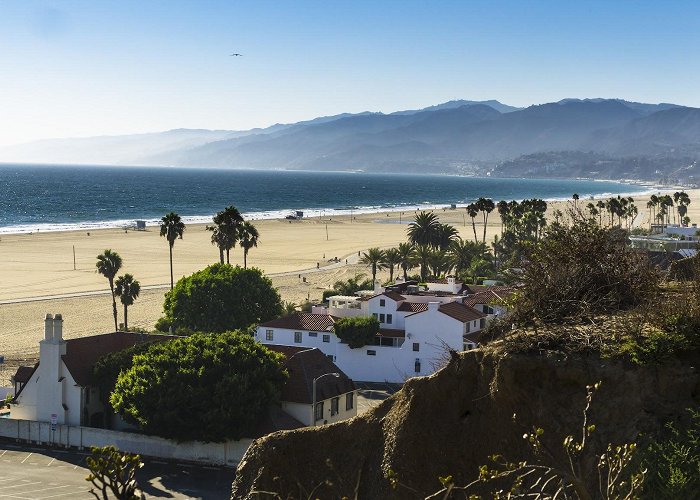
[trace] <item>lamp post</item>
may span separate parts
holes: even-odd
[[[338,379],[341,375],[337,372],[329,372],[331,373],[326,373],[319,376],[313,379],[312,384],[312,426],[316,426],[316,385],[318,380],[326,376],[333,376]]]

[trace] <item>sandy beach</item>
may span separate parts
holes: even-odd
[[[38,353],[38,342],[42,336],[42,318],[46,312],[63,314],[65,338],[72,338],[112,331],[111,302],[107,280],[95,272],[96,256],[105,249],[113,249],[124,258],[121,273],[128,272],[140,281],[143,289],[140,297],[129,310],[130,325],[150,329],[162,313],[163,296],[169,288],[168,244],[154,226],[144,231],[106,229],[88,232],[83,231],[4,235],[0,238],[0,355],[5,355],[6,363],[0,366],[0,385],[7,385],[18,363],[34,363]],[[370,270],[357,263],[358,253],[375,246],[389,248],[406,240],[406,229],[416,212],[404,211],[339,217],[306,219],[298,221],[266,220],[255,222],[260,234],[259,246],[250,250],[247,265],[258,267],[271,277],[283,300],[299,304],[308,298],[313,301],[320,299],[322,292],[336,281]],[[210,243],[210,234],[203,225],[187,226],[183,240],[176,240],[173,257],[175,280],[218,261],[218,249]],[[471,221],[463,209],[435,210],[441,222],[454,225],[464,239],[474,239]],[[692,222],[700,222],[700,190],[686,190],[692,199],[688,213]],[[489,216],[486,241],[490,242],[500,231],[499,215],[494,211]],[[635,225],[648,224],[646,204],[649,196],[637,196],[636,201],[640,212]],[[243,265],[242,249],[236,248],[231,253],[231,263]],[[567,202],[551,202],[548,210],[565,209]],[[483,228],[480,215],[477,219],[477,234],[481,239]],[[582,199],[577,203],[585,205],[590,199]],[[379,275],[388,279],[386,270]]]

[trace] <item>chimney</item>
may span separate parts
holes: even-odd
[[[62,324],[63,322],[61,314],[56,314],[53,321],[53,340],[57,343],[62,341]]]
[[[47,313],[44,320],[45,324],[45,328],[44,339],[46,341],[51,341],[53,338],[53,316],[49,313]]]
[[[382,292],[382,288],[381,283],[379,280],[375,280],[374,285],[374,292],[376,293],[380,293]]]
[[[440,304],[440,302],[428,302],[428,311],[437,311]]]

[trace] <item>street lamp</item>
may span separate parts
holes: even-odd
[[[326,376],[333,376],[338,379],[341,375],[337,372],[327,373],[323,374],[318,377],[314,378],[312,382],[312,426],[316,426],[316,384],[318,380]]]

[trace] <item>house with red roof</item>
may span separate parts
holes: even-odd
[[[122,332],[116,332],[67,340],[63,339],[63,317],[59,314],[53,316],[47,313],[44,323],[44,338],[40,342],[40,360],[34,367],[19,367],[13,378],[15,391],[10,418],[80,426],[105,427],[124,429],[129,426],[105,407],[93,371],[94,364],[104,356],[144,342],[159,342],[171,340],[176,336]],[[319,350],[315,348],[267,344],[268,348],[282,354],[289,377],[282,391],[280,408],[271,408],[269,413],[261,422],[254,438],[278,430],[329,423],[355,416],[357,412],[357,391],[352,380]]]
[[[479,290],[480,296],[473,305],[467,299],[476,292],[451,276],[443,280],[420,287],[415,283],[405,283],[399,279],[397,285],[354,296],[331,296],[327,307],[315,306],[310,313],[299,312],[260,324],[256,333],[257,339],[264,344],[278,344],[316,348],[325,354],[353,380],[367,382],[384,382],[401,383],[410,377],[431,374],[444,365],[449,356],[449,351],[461,351],[477,347],[479,333],[496,314],[491,305],[492,294]],[[375,317],[381,326],[373,344],[352,349],[334,334],[333,325],[341,317]],[[499,290],[499,294],[506,295],[506,289]]]

